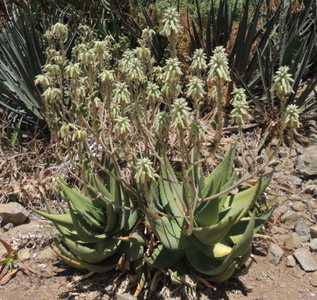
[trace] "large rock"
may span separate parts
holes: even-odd
[[[20,204],[15,202],[10,202],[12,203],[4,204],[0,204],[0,219],[2,220],[1,225],[2,226],[7,225],[5,224],[11,223],[16,226],[19,225],[24,224],[27,220],[29,216],[29,212],[21,205]]]
[[[302,268],[305,272],[313,272],[317,271],[317,262],[315,258],[310,252],[308,249],[304,248],[299,248],[301,249],[297,249],[294,253],[294,256]]]
[[[289,234],[288,234],[284,240],[284,245],[287,249],[292,250],[299,248],[301,246],[302,242],[301,238],[299,237],[297,233],[293,232]]]
[[[314,145],[304,149],[303,154],[299,156],[296,168],[299,174],[304,175],[302,176],[310,177],[317,176],[317,145]]]

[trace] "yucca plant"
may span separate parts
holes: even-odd
[[[53,214],[37,211],[38,214],[53,222],[57,230],[58,234],[55,245],[55,250],[59,257],[67,264],[75,268],[98,273],[113,270],[120,267],[118,265],[120,259],[124,258],[128,262],[134,262],[140,260],[143,256],[143,246],[144,240],[134,229],[138,221],[139,215],[133,205],[133,201],[131,196],[123,187],[116,171],[114,167],[109,167],[107,176],[102,177],[88,173],[85,180],[85,189],[81,191],[77,189],[71,188],[64,183],[60,183],[61,194],[68,204],[68,212],[64,214]]]
[[[192,168],[185,178],[175,172],[167,157],[163,156],[162,160],[160,178],[149,183],[149,190],[146,196],[149,207],[147,211],[147,219],[156,236],[161,243],[147,262],[156,268],[162,269],[171,268],[178,268],[181,264],[183,270],[209,276],[209,280],[216,282],[221,282],[228,279],[245,264],[251,253],[252,238],[270,216],[270,211],[262,215],[257,214],[254,204],[270,183],[270,176],[262,177],[257,184],[232,195],[229,190],[237,183],[237,176],[234,171],[233,161],[234,157],[234,149],[232,148],[218,167],[210,174],[206,176],[202,171],[200,162],[193,160]],[[183,267],[185,262],[187,269]]]

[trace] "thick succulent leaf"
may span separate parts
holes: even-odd
[[[171,217],[170,218],[163,216],[164,217],[159,217],[148,219],[156,235],[159,240],[163,245],[167,249],[176,251],[181,250],[183,246],[182,242],[183,238],[183,230],[182,228],[184,223],[184,219],[179,218],[177,220]]]
[[[176,265],[184,256],[184,251],[171,251],[167,249],[161,244],[159,244],[154,250],[151,256],[146,259],[147,264],[148,264],[153,267],[158,269],[163,270],[169,269]]]
[[[247,226],[250,219],[249,216],[248,218],[244,218],[240,220],[240,222],[234,225],[228,235],[231,241],[235,244],[237,244],[241,239],[242,238]],[[264,214],[255,218],[255,226],[254,233],[257,233],[265,224],[272,215],[273,211],[273,209],[271,209]]]
[[[211,226],[201,227],[196,227],[193,229],[193,233],[198,240],[207,245],[211,245],[222,239],[221,236],[225,237],[234,225],[238,223],[243,216],[249,211],[260,194],[266,189],[270,182],[272,176],[268,176],[260,179],[257,185],[241,192],[235,195],[229,197],[231,205],[231,209],[225,215],[217,224]]]
[[[79,260],[87,263],[94,264],[100,263],[116,253],[121,241],[114,239],[109,238],[101,242],[94,244],[83,244],[79,243],[67,238],[62,238],[63,243],[69,250],[72,254],[76,256]]]
[[[66,184],[61,184],[62,192],[66,200],[67,200],[73,211],[76,211],[76,213],[82,215],[86,222],[92,226],[102,230],[104,227],[105,216],[101,209],[95,206],[89,198],[84,195],[78,190],[70,188]]]
[[[208,177],[201,176],[201,181],[199,187],[200,193],[199,191],[200,197],[205,198],[218,193],[223,189],[228,188],[228,184],[232,184],[234,172],[233,166],[234,154],[234,147],[232,147],[226,155],[224,159]],[[222,198],[218,198],[201,205],[199,206],[194,218],[199,226],[210,226],[217,223],[219,219],[219,211],[220,209],[219,204]]]
[[[72,225],[73,223],[71,216],[72,215],[68,213],[66,214],[52,214],[36,210],[35,213],[36,213],[41,216],[52,222],[56,225]]]
[[[222,261],[218,261],[213,257],[209,247],[205,246],[194,238],[187,242],[185,250],[187,259],[192,266],[193,266],[195,270],[206,275],[213,276],[219,276],[225,272],[228,268],[234,261],[236,259],[240,257],[244,257],[249,252],[251,245],[253,234],[254,233],[255,219],[253,215],[249,222],[243,237],[238,244],[235,245],[232,250],[230,255],[226,259]],[[205,255],[210,252],[210,256]],[[206,250],[200,251],[205,247]]]

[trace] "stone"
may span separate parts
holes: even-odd
[[[9,223],[11,223],[16,226],[19,225],[23,224],[27,221],[29,216],[29,212],[21,205],[19,203],[13,202],[9,202],[11,203],[4,204],[0,204],[0,216],[2,220],[1,224],[3,226]]]
[[[22,262],[27,260],[31,258],[31,254],[30,249],[29,249],[25,248],[27,249],[22,249],[18,251],[18,257],[19,261],[21,261]]]
[[[300,265],[302,269],[306,272],[313,272],[317,271],[317,262],[313,255],[312,255],[308,249],[304,248],[302,248],[295,250],[294,255],[294,256]]]
[[[310,230],[308,225],[307,225],[303,219],[300,219],[295,225],[295,231],[303,242],[307,242],[309,241],[311,236],[310,235]]]
[[[53,261],[57,259],[57,257],[55,253],[54,252],[51,247],[45,247],[44,249],[39,252],[36,256],[36,260],[41,262],[48,261]]]
[[[137,297],[134,296],[130,294],[126,293],[124,294],[117,294],[117,295],[116,299],[119,300],[137,300]]]
[[[311,239],[310,244],[310,248],[313,252],[317,252],[317,238],[313,238],[315,239]]]
[[[315,198],[317,198],[317,180],[309,180],[305,185],[303,189],[303,190],[305,193],[310,194]]]
[[[308,177],[317,176],[317,145],[313,145],[304,149],[303,154],[299,156],[296,167],[298,173],[304,176],[304,177]]]
[[[311,238],[317,238],[317,225],[312,225],[314,226],[310,227],[310,230]]]
[[[302,242],[301,238],[299,237],[297,233],[293,232],[289,234],[288,234],[286,238],[284,240],[284,245],[287,249],[291,250],[299,248],[301,246]]]
[[[292,267],[292,268],[296,266],[296,262],[295,258],[291,255],[288,255],[287,258],[286,264],[288,267]]]
[[[312,275],[310,282],[313,287],[317,287],[317,272],[314,272]]]
[[[293,202],[291,206],[294,211],[298,212],[302,212],[306,210],[306,204],[300,201],[295,201],[297,202]]]
[[[268,256],[270,260],[270,262],[274,264],[274,265],[278,265],[282,258],[284,254],[284,253],[283,249],[276,244],[272,243],[271,244],[268,251]]]
[[[286,225],[290,226],[290,227],[295,225],[298,220],[302,218],[302,214],[297,212],[291,211],[293,210],[287,210],[281,217],[281,221]]]
[[[7,223],[4,227],[3,225],[3,230],[6,231],[8,231],[12,229],[13,227],[14,229],[14,225],[11,223]]]

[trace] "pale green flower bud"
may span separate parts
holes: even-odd
[[[113,98],[114,102],[121,104],[122,103],[129,104],[130,102],[131,95],[128,89],[128,85],[124,82],[117,82],[114,87],[113,94]]]
[[[125,117],[117,116],[114,121],[115,121],[115,127],[114,127],[117,132],[119,132],[119,134],[124,135],[128,133],[129,133],[130,129],[130,122],[128,117]]]
[[[193,57],[192,58],[192,62],[190,68],[191,71],[196,72],[201,72],[206,70],[208,66],[207,65],[207,57],[203,49],[197,49],[194,53]]]
[[[233,93],[234,97],[232,102],[233,108],[231,112],[231,116],[235,123],[239,125],[243,125],[249,118],[250,116],[248,112],[249,110],[249,106],[247,101],[247,97],[243,88],[238,88],[240,89],[236,89]]]
[[[155,180],[156,175],[153,167],[153,163],[147,158],[139,158],[141,159],[137,159],[135,168],[136,172],[134,177],[135,177],[136,182],[140,184],[143,184],[147,182],[147,180]]]
[[[161,130],[165,125],[168,119],[168,115],[167,112],[160,112],[156,115],[154,123],[156,130]]]
[[[96,59],[96,55],[93,49],[91,49],[89,50],[84,52],[80,52],[78,56],[78,58],[81,64],[85,66],[91,65],[95,63]]]
[[[198,102],[199,102],[203,99],[206,94],[205,87],[203,80],[197,77],[193,77],[187,86],[187,97],[189,97]]]
[[[158,85],[154,83],[150,82],[148,82],[146,90],[146,100],[152,103],[156,103],[161,101],[162,97],[160,89]]]
[[[61,76],[61,69],[59,65],[53,64],[49,64],[45,65],[44,69],[47,74],[48,77],[53,78]]]
[[[174,8],[169,8],[165,13],[163,17],[162,24],[162,29],[160,32],[160,33],[168,38],[169,38],[173,35],[174,36],[179,34],[181,30],[180,16],[176,9]]]
[[[72,141],[74,142],[76,141],[81,142],[85,142],[87,140],[87,136],[88,136],[86,131],[84,130],[75,130],[73,134]]]
[[[77,80],[80,77],[81,73],[81,69],[79,64],[78,63],[72,64],[74,63],[71,63],[67,65],[65,69],[66,75],[69,79]]]
[[[288,128],[292,129],[296,129],[300,127],[301,125],[299,118],[300,114],[300,110],[296,105],[292,104],[286,108],[285,124]]]
[[[62,42],[66,42],[68,38],[68,27],[65,25],[61,23],[57,23],[51,27],[51,32],[52,34],[54,39],[59,40]]]
[[[99,76],[100,79],[102,83],[110,84],[114,82],[114,71],[112,70],[104,70]]]
[[[218,46],[220,47],[216,47],[211,58],[210,64],[209,65],[210,69],[208,75],[208,80],[212,80],[216,79],[218,80],[222,80],[226,82],[230,82],[231,80],[230,76],[230,72],[228,64],[229,64],[227,55],[223,46]]]
[[[119,67],[122,72],[123,73],[127,76],[128,80],[132,81],[133,82],[142,82],[145,80],[145,76],[143,71],[143,67],[141,62],[136,56],[136,52],[131,50],[127,50],[123,55],[123,56],[119,63]]]
[[[186,128],[189,122],[191,109],[188,106],[187,101],[183,98],[177,98],[172,105],[171,112],[172,126],[178,128],[182,129]]]
[[[36,76],[35,81],[34,80],[35,85],[40,85],[45,89],[49,87],[50,85],[50,81],[49,77],[45,75],[40,74]]]
[[[48,102],[56,102],[61,100],[62,96],[62,90],[57,88],[48,87],[43,94],[44,99]]]
[[[281,67],[280,67],[276,73],[276,74],[273,79],[274,81],[273,87],[274,91],[279,99],[283,100],[287,97],[294,92],[292,86],[292,85],[294,81],[291,74],[289,72],[289,67],[287,66],[283,66]]]

